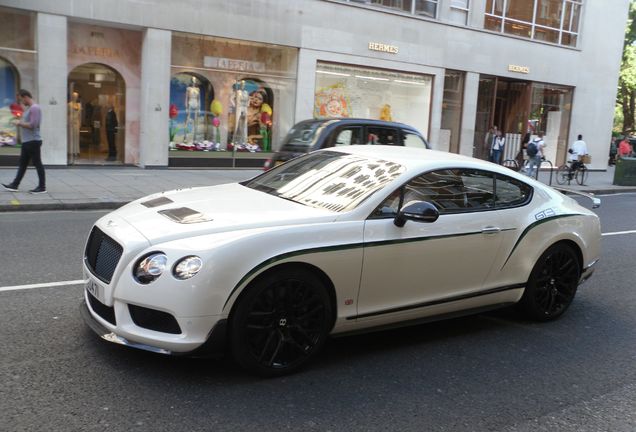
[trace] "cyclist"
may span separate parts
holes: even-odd
[[[581,156],[587,155],[587,147],[585,141],[583,141],[583,135],[579,134],[576,141],[573,143],[568,151],[568,162],[570,163],[569,170],[569,176],[572,177],[573,172],[584,164],[579,160]]]

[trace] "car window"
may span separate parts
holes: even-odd
[[[350,128],[341,129],[337,132],[337,136],[331,145],[336,146],[342,146],[359,144],[363,144],[362,139],[362,127],[352,127]]]
[[[396,129],[392,128],[383,127],[369,126],[367,129],[367,144],[376,145],[395,145],[398,143],[397,138],[397,133]]]
[[[404,146],[408,147],[423,148],[427,148],[427,145],[423,138],[419,135],[410,131],[402,130],[402,141]]]
[[[497,174],[496,179],[496,195],[495,204],[497,208],[508,207],[512,207],[524,204],[531,198],[532,192],[532,188],[528,185],[520,181],[503,175]]]
[[[308,150],[315,143],[323,129],[323,122],[305,122],[295,125],[289,132],[283,141],[282,150],[287,151],[299,151],[303,152]]]
[[[417,177],[411,180],[390,195],[372,214],[372,218],[394,217],[400,208],[412,201],[427,201],[435,205],[441,214],[448,214],[505,208],[518,206],[529,202],[532,195],[532,188],[523,182],[503,175],[475,169],[445,169],[430,172]]]

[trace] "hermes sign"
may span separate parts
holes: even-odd
[[[369,50],[376,51],[385,52],[393,54],[398,54],[399,50],[397,46],[380,43],[374,42],[369,42],[368,47]]]
[[[530,72],[529,67],[527,66],[522,66],[509,64],[508,67],[508,71],[513,72],[521,73],[525,74],[529,74]]]
[[[71,49],[71,53],[75,55],[83,55],[99,57],[106,58],[119,58],[120,54],[118,50],[110,48],[103,47],[85,46],[73,46]]]

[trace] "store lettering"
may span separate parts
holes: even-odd
[[[508,71],[513,72],[528,74],[530,73],[530,70],[528,66],[522,66],[510,64],[508,66]]]
[[[246,72],[265,72],[265,64],[261,62],[256,62],[225,58],[206,56],[204,58],[204,67],[211,68],[230,70]]]
[[[110,58],[119,58],[120,56],[119,51],[111,48],[86,46],[87,47],[73,47],[72,52],[74,54],[84,55],[97,57]]]
[[[380,43],[374,42],[369,42],[368,48],[373,51],[388,52],[386,53],[398,54],[399,50],[397,46]]]

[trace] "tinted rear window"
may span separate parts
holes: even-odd
[[[323,122],[311,122],[309,123],[303,123],[295,125],[288,133],[283,142],[282,149],[283,151],[306,152],[312,147],[322,130]]]

